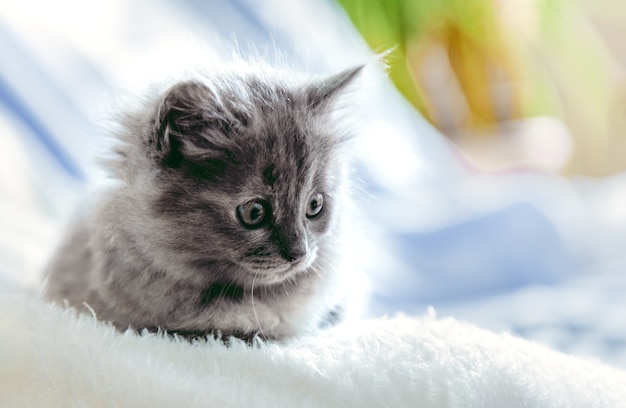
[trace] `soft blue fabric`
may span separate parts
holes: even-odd
[[[61,84],[55,82],[33,57],[32,52],[37,50],[29,50],[0,20],[0,47],[3,57],[0,66],[0,102],[12,113],[12,119],[19,122],[29,130],[23,135],[34,139],[23,140],[28,144],[37,142],[60,168],[52,170],[60,177],[67,176],[82,181],[86,180],[79,154],[72,154],[73,151],[80,150],[81,146],[68,146],[68,140],[75,140],[76,136],[70,138],[66,132],[82,126],[85,130],[89,128],[85,123],[84,113],[77,109],[75,102],[69,99]],[[63,120],[65,126],[61,127],[52,123],[51,116],[56,114],[62,116],[56,120]],[[42,105],[53,109],[36,109]],[[89,133],[85,131],[84,136],[88,137]]]
[[[416,306],[437,305],[447,302],[458,302],[513,291],[528,285],[552,285],[564,278],[573,267],[569,255],[552,223],[530,203],[517,203],[505,208],[469,220],[456,223],[430,232],[398,233],[390,232],[390,248],[412,273],[406,275],[415,279],[402,279],[387,285],[386,293],[380,293],[377,302],[384,304],[400,304],[408,310],[415,310]]]

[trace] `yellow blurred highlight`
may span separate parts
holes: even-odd
[[[338,0],[371,47],[377,52],[394,47],[389,59],[390,76],[397,88],[425,117],[451,139],[470,151],[493,149],[479,154],[483,158],[515,147],[503,147],[511,138],[506,134],[512,122],[547,116],[563,123],[557,135],[552,135],[550,126],[542,130],[537,124],[547,121],[536,121],[526,128],[537,132],[551,151],[561,146],[554,163],[544,163],[543,169],[564,173],[602,176],[626,170],[625,70],[626,60],[618,62],[615,57],[615,47],[607,48],[607,39],[626,38],[626,7],[618,1],[606,0],[438,0]],[[531,136],[538,155],[542,155],[541,138]],[[609,36],[599,34],[609,19],[613,29]],[[532,151],[513,156],[529,157],[529,165],[534,163]],[[506,165],[504,158],[491,160]]]

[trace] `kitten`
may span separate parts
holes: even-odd
[[[100,202],[72,226],[47,269],[46,297],[85,311],[86,306],[100,319],[111,322],[120,329],[158,329],[186,334],[220,333],[247,338],[258,335],[270,339],[281,339],[318,328],[327,316],[336,317],[340,292],[337,285],[342,226],[347,200],[350,132],[334,114],[338,99],[363,68],[357,67],[321,80],[293,79],[293,75],[237,70],[217,75],[202,75],[176,84],[150,100],[134,113],[128,114],[118,135],[121,142],[113,169],[121,183],[103,196]]]

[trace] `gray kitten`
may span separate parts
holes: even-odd
[[[135,113],[127,114],[118,136],[122,143],[113,169],[121,182],[72,227],[48,267],[45,295],[49,300],[65,302],[84,311],[87,306],[100,320],[112,322],[119,329],[158,329],[185,334],[223,334],[249,338],[258,335],[270,339],[280,339],[317,328],[328,316],[335,317],[340,295],[336,283],[338,257],[341,253],[341,223],[347,200],[348,159],[346,150],[351,136],[334,112],[337,100],[361,70],[361,66],[322,80],[297,80],[288,75],[263,72],[232,72],[182,81],[151,98]]]

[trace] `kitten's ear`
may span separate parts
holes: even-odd
[[[365,67],[361,65],[356,67],[348,69],[314,84],[307,89],[306,96],[308,105],[313,109],[324,106],[335,98],[336,95],[356,78]]]
[[[155,150],[158,157],[165,161],[171,162],[180,159],[186,152],[194,150],[196,146],[201,146],[207,143],[202,132],[220,112],[219,104],[213,92],[205,85],[199,82],[190,81],[178,83],[168,90],[158,106],[153,130],[150,141]]]

